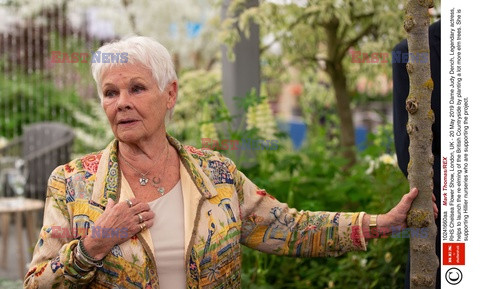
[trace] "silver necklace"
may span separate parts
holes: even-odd
[[[139,170],[135,168],[132,164],[127,161],[125,157],[121,153],[119,154],[121,158],[125,161],[125,163],[137,173],[140,174],[139,182],[141,186],[145,186],[149,181],[149,179],[147,176],[155,166],[159,160],[164,151],[167,148],[168,144],[168,140],[162,152],[157,158],[154,163],[149,170],[145,173],[140,172]],[[167,159],[168,157],[168,149],[167,151]]]
[[[152,179],[152,183],[153,187],[155,187],[158,193],[162,196],[165,194],[165,190],[163,186],[160,186],[161,179],[159,178],[161,177],[155,177],[155,175]],[[167,148],[167,154],[163,171],[162,176],[166,175],[165,174],[166,169],[169,156],[169,151]]]

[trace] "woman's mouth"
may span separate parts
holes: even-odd
[[[130,119],[132,120],[126,119],[128,120],[122,120],[117,123],[120,125],[129,125],[137,122],[137,120]]]

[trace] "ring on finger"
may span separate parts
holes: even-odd
[[[143,223],[144,221],[143,217],[140,213],[136,216],[138,216],[139,222],[139,223]]]
[[[140,223],[141,232],[142,231],[144,231],[146,227],[145,223]]]
[[[133,205],[132,201],[131,201],[128,199],[126,199],[126,202],[128,205],[130,209]]]

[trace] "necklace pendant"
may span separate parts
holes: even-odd
[[[139,177],[139,182],[141,186],[145,186],[148,182],[149,181],[148,178],[142,177],[140,179]]]
[[[152,180],[152,182],[156,185],[160,184],[160,180],[161,181],[159,177],[155,177],[155,175]]]
[[[156,190],[161,194],[162,197],[165,193],[164,187],[160,187]]]

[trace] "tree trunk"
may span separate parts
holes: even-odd
[[[410,89],[406,102],[406,108],[409,114],[407,129],[410,139],[409,151],[410,155],[410,161],[408,165],[408,177],[410,188],[418,187],[419,193],[409,212],[407,220],[408,226],[414,230],[427,230],[427,238],[420,238],[426,234],[411,234],[410,243],[410,288],[435,288],[437,270],[439,262],[435,252],[435,243],[437,231],[432,206],[433,180],[433,167],[434,157],[432,153],[432,125],[434,121],[434,114],[431,108],[431,95],[433,88],[433,83],[430,73],[430,57],[426,57],[427,61],[422,62],[410,57],[407,69],[409,75]],[[430,22],[428,10],[433,4],[433,0],[407,0],[404,27],[407,33],[408,48],[411,56],[421,53],[429,52],[429,43],[428,30]]]
[[[346,169],[350,168],[356,161],[355,140],[355,135],[352,115],[352,111],[350,106],[351,100],[347,90],[346,74],[342,63],[343,55],[338,54],[341,49],[341,39],[338,39],[338,35],[339,20],[334,18],[329,24],[324,27],[327,37],[327,52],[326,71],[330,77],[333,85],[335,94],[337,111],[340,119],[340,143],[343,156],[348,160],[348,164],[346,165]]]
[[[355,141],[355,135],[351,109],[350,104],[351,101],[347,89],[346,77],[341,62],[332,64],[333,67],[327,67],[327,71],[330,76],[334,88],[337,110],[340,120],[340,143],[343,156],[348,160],[347,168],[351,167],[356,162]]]

